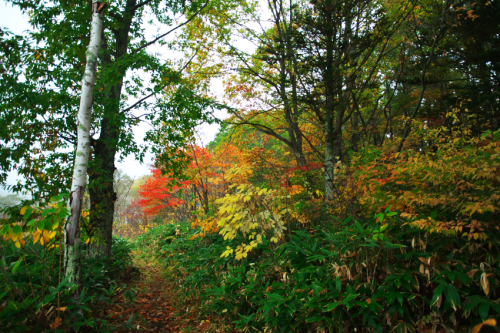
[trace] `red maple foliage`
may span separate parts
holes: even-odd
[[[148,179],[139,192],[140,198],[138,202],[146,215],[155,215],[164,212],[167,207],[174,211],[174,215],[179,215],[174,210],[187,207],[194,196],[200,200],[201,206],[208,209],[208,186],[209,178],[217,177],[217,173],[214,170],[214,164],[213,155],[205,148],[194,145],[188,147],[187,151],[187,155],[189,159],[185,173],[187,180],[179,181],[174,181],[171,174],[162,175],[160,168],[151,168],[152,177]]]
[[[152,175],[142,187],[139,193],[141,199],[138,200],[138,204],[142,207],[145,214],[148,215],[157,215],[163,208],[180,206],[187,203],[186,202],[178,191],[185,189],[191,184],[191,180],[173,182],[173,179],[171,175],[167,174],[163,176],[161,174],[161,170],[157,168],[152,168],[151,171]]]

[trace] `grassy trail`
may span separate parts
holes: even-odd
[[[127,288],[116,293],[111,304],[107,305],[96,313],[98,317],[106,320],[114,332],[206,332],[211,324],[207,322],[201,323],[196,321],[196,314],[193,310],[191,302],[181,299],[171,281],[167,279],[160,265],[142,254],[137,252],[133,252],[133,263],[140,271],[127,274],[128,281]]]

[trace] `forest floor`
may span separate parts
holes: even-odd
[[[108,326],[114,332],[205,332],[210,329],[211,324],[209,320],[199,320],[195,308],[196,300],[187,299],[179,294],[172,280],[168,278],[158,263],[145,260],[143,256],[133,253],[133,263],[139,269],[139,273],[127,272],[125,279],[127,287],[117,292],[113,298],[111,304],[107,304],[94,311],[94,315],[108,322]]]

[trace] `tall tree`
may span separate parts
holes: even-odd
[[[182,71],[190,60],[182,59],[179,66],[171,62],[162,62],[153,54],[147,52],[148,47],[156,43],[164,46],[163,39],[178,28],[188,23],[203,10],[218,10],[224,3],[204,1],[117,0],[110,3],[105,20],[99,61],[102,66],[97,75],[94,103],[95,119],[90,127],[91,152],[89,166],[89,190],[91,201],[91,222],[100,240],[90,247],[90,254],[107,256],[110,252],[115,194],[113,186],[113,175],[115,171],[115,158],[133,153],[139,158],[144,157],[144,148],[134,142],[132,127],[145,118],[154,127],[145,138],[153,143],[166,140],[173,152],[186,141],[183,132],[188,132],[202,120],[213,121],[210,111],[222,107],[203,94],[197,94],[197,86],[182,80]],[[7,125],[1,129],[3,177],[8,170],[16,169],[27,181],[17,185],[11,189],[32,191],[35,201],[53,194],[60,188],[64,188],[71,178],[69,164],[73,157],[66,149],[76,142],[75,101],[78,97],[76,78],[82,76],[84,69],[85,49],[89,28],[82,13],[90,6],[88,2],[25,0],[11,2],[30,14],[30,22],[34,30],[24,37],[15,36],[6,41],[2,50],[5,67],[0,85],[2,102],[1,122]],[[174,25],[179,15],[186,17],[180,23],[149,40],[145,36],[143,18],[147,11],[164,27]],[[138,117],[133,111],[142,106],[148,112]],[[159,97],[167,86],[170,92],[168,99]],[[144,82],[144,72],[149,74],[150,82]],[[127,103],[132,98],[138,102]],[[171,160],[163,159],[166,164]]]
[[[297,4],[291,1],[274,0],[266,2],[270,10],[272,27],[264,30],[259,33],[249,29],[247,34],[250,40],[257,42],[259,46],[254,54],[247,58],[242,51],[237,52],[233,45],[232,52],[242,64],[238,70],[240,74],[239,85],[229,87],[229,91],[241,91],[244,98],[250,99],[248,108],[235,113],[239,124],[249,125],[261,132],[276,138],[290,148],[299,166],[305,166],[307,162],[304,154],[303,145],[304,136],[300,128],[300,123],[302,110],[298,98],[298,81],[300,56],[297,52],[295,37],[298,27],[295,13]],[[275,118],[281,123],[277,126],[269,123],[265,118]],[[241,88],[246,84],[247,88]]]
[[[306,62],[310,64],[311,69],[301,83],[309,87],[302,90],[306,93],[304,97],[322,127],[324,138],[325,198],[332,198],[335,189],[334,178],[336,165],[344,160],[345,144],[343,137],[345,125],[356,110],[354,100],[356,95],[365,89],[377,73],[381,60],[387,53],[386,47],[392,35],[405,16],[404,11],[389,16],[381,3],[362,0],[353,0],[339,1],[327,0],[325,1],[313,1],[309,4],[303,3],[299,16],[303,33],[301,49],[307,55]],[[365,68],[371,59],[371,68]]]
[[[71,213],[65,225],[65,272],[69,282],[75,283],[81,289],[82,282],[80,229],[80,223],[84,192],[87,181],[87,172],[90,150],[90,132],[93,98],[93,93],[96,77],[97,62],[101,43],[101,39],[103,28],[103,11],[106,5],[95,0],[92,2],[92,18],[90,34],[90,40],[86,56],[86,65],[82,80],[81,97],[79,110],[77,116],[77,141],[70,197],[70,204]],[[79,296],[79,292],[75,292],[73,296],[73,301],[78,302]]]

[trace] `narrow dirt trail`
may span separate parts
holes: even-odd
[[[139,269],[139,273],[129,273],[129,281],[128,286],[125,290],[121,290],[113,297],[112,304],[108,304],[99,310],[97,316],[107,321],[113,332],[204,332],[208,329],[209,323],[195,323],[192,314],[179,315],[179,310],[190,307],[186,304],[177,304],[176,291],[170,289],[171,285],[165,279],[161,270],[154,263],[145,261],[134,254],[134,265]]]

